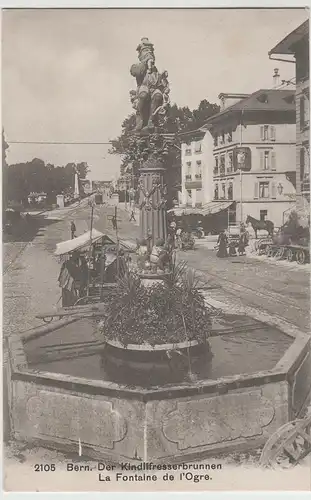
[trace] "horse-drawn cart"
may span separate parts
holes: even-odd
[[[285,259],[290,262],[295,261],[301,265],[306,263],[310,261],[310,250],[308,246],[295,244],[287,244],[283,245],[277,244],[272,244],[266,246],[266,255],[269,257],[273,257],[277,260]]]

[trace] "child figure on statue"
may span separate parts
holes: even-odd
[[[154,50],[154,45],[150,42],[148,38],[144,37],[141,39],[141,43],[138,46],[136,50],[138,51],[138,57],[140,62],[147,64],[148,72],[151,72],[153,66],[155,61]]]
[[[147,268],[149,263],[148,248],[147,241],[144,239],[137,241],[137,252],[136,250],[137,256],[137,265],[140,270],[143,270]]]

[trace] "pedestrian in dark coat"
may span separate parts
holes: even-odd
[[[218,250],[216,256],[220,258],[224,258],[228,256],[227,249],[228,240],[226,235],[224,231],[221,231],[219,235],[217,243],[218,245]]]

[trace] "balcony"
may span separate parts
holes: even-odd
[[[225,174],[225,167],[223,166],[224,167],[220,167],[220,171],[219,174],[220,176],[224,176]]]
[[[213,175],[216,176],[220,175],[219,174],[219,170],[218,167],[214,167],[213,171]]]
[[[197,173],[196,175],[195,173],[195,179],[202,179],[202,174],[201,173]]]
[[[202,183],[201,179],[197,179],[199,180],[192,180],[194,181],[188,180],[190,181],[186,180],[185,185],[185,189],[202,189]]]

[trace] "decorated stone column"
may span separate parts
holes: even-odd
[[[136,125],[133,131],[131,149],[135,157],[139,160],[141,165],[139,183],[139,204],[141,212],[140,222],[141,238],[149,240],[149,245],[154,245],[158,239],[166,240],[167,236],[166,207],[166,197],[167,191],[164,182],[164,175],[167,164],[166,158],[169,140],[164,132],[164,124],[167,117],[169,106],[169,84],[167,71],[159,72],[155,64],[155,56],[154,47],[147,37],[143,37],[137,47],[138,61],[132,65],[130,70],[131,74],[136,80],[137,86],[136,90],[130,91],[131,102],[136,112]]]
[[[153,246],[157,240],[161,239],[166,240],[167,234],[166,207],[166,198],[167,190],[164,184],[164,175],[165,169],[162,167],[160,162],[148,162],[148,160],[140,171],[139,188],[140,194],[139,205],[141,212],[140,222],[141,238],[148,240]]]

